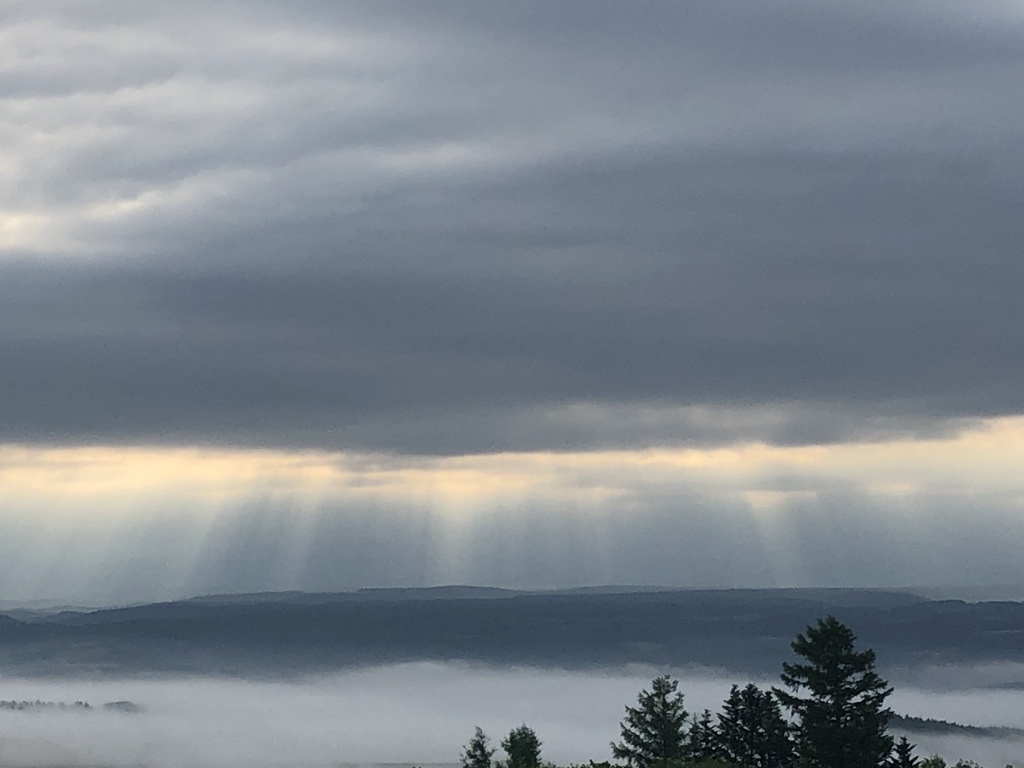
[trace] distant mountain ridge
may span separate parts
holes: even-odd
[[[1024,739],[1024,729],[1004,726],[982,726],[966,725],[950,721],[902,715],[897,714],[892,717],[889,724],[894,731],[912,734],[953,734],[984,738],[1017,739]]]
[[[157,672],[245,675],[293,675],[361,665],[427,660],[585,668],[633,664],[673,668],[693,666],[736,671],[747,675],[776,675],[794,636],[817,618],[832,612],[852,627],[864,643],[876,649],[882,667],[999,661],[1024,662],[1024,603],[937,601],[904,592],[842,589],[691,590],[614,587],[542,592],[521,592],[486,587],[454,586],[419,589],[374,589],[343,593],[265,593],[203,596],[177,601],[82,612],[70,611],[0,621],[0,667],[10,674],[139,674]]]
[[[816,600],[830,604],[907,604],[928,601],[928,598],[903,590],[836,588],[746,588],[706,589],[682,588],[642,585],[601,585],[542,590],[524,590],[483,586],[461,585],[441,585],[425,587],[374,587],[342,592],[324,592],[288,591],[200,595],[173,602],[225,604],[240,603],[278,603],[311,604],[357,600],[497,599],[527,596],[616,595],[633,594],[684,593],[691,595],[709,595],[723,598],[756,596]]]
[[[447,585],[443,586],[398,588],[365,588],[348,592],[313,592],[295,591],[215,594],[195,596],[179,602],[224,604],[241,603],[280,603],[311,604],[352,600],[381,600],[492,599],[510,597],[526,593],[510,589],[461,585]]]

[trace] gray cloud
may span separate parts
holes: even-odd
[[[1021,413],[1024,372],[1020,202],[1024,199],[1019,78],[1024,27],[992,3],[967,12],[951,4],[804,4],[633,8],[592,2],[485,7],[465,3],[231,4],[142,10],[119,3],[20,5],[6,11],[7,34],[24,43],[0,73],[12,170],[0,184],[3,208],[45,217],[46,226],[34,237],[13,235],[0,275],[0,439],[35,443],[106,442],[300,446],[433,453],[762,440],[789,444],[941,432],[982,417]]]

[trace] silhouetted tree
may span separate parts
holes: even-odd
[[[754,684],[749,684],[742,689],[733,685],[718,720],[718,738],[722,757],[749,768],[788,768],[793,764],[794,750],[789,726],[782,713],[778,700],[770,691],[764,691]]]
[[[714,760],[722,757],[719,745],[718,734],[715,728],[710,710],[704,709],[699,718],[695,716],[687,736],[687,749],[689,758],[693,761]]]
[[[651,691],[644,690],[639,694],[637,708],[626,706],[626,716],[621,724],[621,742],[611,744],[613,756],[617,759],[624,760],[634,768],[668,767],[669,763],[687,757],[686,732],[688,713],[683,704],[683,695],[677,692],[678,682],[667,675],[653,679]]]
[[[489,746],[489,738],[480,727],[476,727],[474,735],[464,748],[459,761],[462,768],[491,768],[491,761],[495,750]]]
[[[508,756],[508,761],[504,764],[509,768],[539,768],[541,764],[540,755],[541,743],[534,730],[524,724],[516,728],[512,729],[502,741],[501,746]]]
[[[885,768],[919,768],[920,761],[914,754],[915,745],[910,743],[906,736],[902,736],[896,744],[892,754],[885,764]]]
[[[781,679],[790,692],[774,689],[775,694],[797,719],[797,751],[800,764],[809,768],[877,768],[887,760],[893,750],[893,740],[886,730],[892,712],[883,704],[893,689],[875,671],[875,654],[873,650],[855,652],[853,632],[831,615],[802,633],[792,642],[792,649],[807,663],[784,663]],[[807,696],[796,695],[805,689]]]

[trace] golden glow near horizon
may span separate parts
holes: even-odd
[[[746,444],[704,449],[513,453],[449,457],[413,457],[323,452],[153,447],[0,447],[0,573],[4,599],[57,599],[87,603],[168,599],[210,591],[351,588],[367,585],[489,583],[511,586],[631,582],[792,586],[810,583],[885,583],[887,579],[936,581],[975,535],[972,558],[983,550],[997,573],[1014,572],[1014,540],[1024,523],[1024,480],[1017,465],[1024,450],[1024,417],[993,420],[949,438],[792,447]],[[871,538],[903,548],[930,541],[896,577],[886,571],[893,547],[872,558],[862,545]],[[652,563],[636,565],[644,552]],[[966,579],[971,565],[959,564]]]
[[[57,515],[129,515],[143,511],[209,513],[252,497],[290,497],[299,509],[322,500],[360,499],[389,504],[427,504],[438,511],[459,517],[490,506],[532,500],[568,503],[575,507],[611,505],[642,488],[686,486],[707,494],[736,496],[756,511],[770,510],[781,504],[813,498],[815,484],[835,480],[852,483],[865,492],[898,499],[944,492],[998,494],[1024,511],[1024,482],[1019,471],[1019,457],[1024,454],[1024,416],[991,420],[952,437],[797,447],[746,444],[706,449],[658,449],[569,453],[514,453],[448,457],[410,457],[301,451],[104,447],[46,448],[0,445],[0,483],[9,509],[25,508]]]

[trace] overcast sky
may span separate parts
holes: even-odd
[[[8,565],[0,598],[120,599],[216,589],[329,588],[459,580],[535,587],[613,581],[683,584],[1024,582],[1006,536],[1024,531],[1024,8],[1016,1],[615,2],[596,0],[149,3],[51,1],[0,5],[0,543],[22,566]]]

